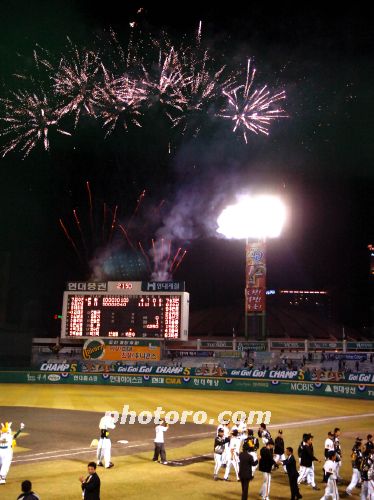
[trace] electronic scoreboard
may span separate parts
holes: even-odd
[[[184,291],[184,282],[69,282],[64,293],[62,319],[61,337],[80,338],[97,337],[154,338],[173,340],[188,340],[189,294]]]

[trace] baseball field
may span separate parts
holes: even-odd
[[[0,388],[0,421],[13,421],[13,431],[17,430],[19,423],[24,422],[26,427],[18,439],[13,462],[5,485],[0,485],[0,499],[14,500],[20,492],[20,483],[25,479],[30,479],[41,500],[70,500],[82,498],[78,476],[85,475],[87,463],[95,459],[96,449],[89,445],[99,435],[98,423],[104,411],[118,411],[121,415],[124,404],[137,413],[146,410],[153,412],[160,405],[165,411],[175,410],[181,413],[185,410],[204,411],[216,422],[218,414],[224,410],[235,411],[272,411],[270,429],[274,437],[281,427],[286,446],[291,446],[296,450],[304,432],[312,432],[316,457],[323,459],[323,444],[328,430],[340,426],[343,455],[342,477],[347,481],[338,488],[343,493],[351,477],[350,450],[357,435],[363,437],[374,430],[374,404],[366,401],[309,396],[194,390],[122,387],[2,384]],[[196,425],[190,417],[185,425],[173,424],[166,435],[167,466],[152,461],[154,432],[153,424],[117,424],[116,429],[111,432],[113,469],[97,468],[102,484],[101,500],[130,499],[216,499],[231,500],[240,498],[241,488],[232,470],[229,482],[213,480],[213,440],[217,423],[213,425]],[[272,474],[271,499],[286,499],[290,497],[287,477],[280,468]],[[315,465],[317,482],[322,491],[314,491],[305,484],[300,487],[304,499],[318,499],[323,495],[322,462]],[[262,475],[258,472],[251,484],[249,498],[258,498]],[[352,498],[359,499],[359,492],[357,488]],[[252,428],[258,429],[256,421]],[[224,470],[219,473],[222,480]]]

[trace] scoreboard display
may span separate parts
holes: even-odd
[[[188,340],[188,334],[189,294],[184,291],[178,291],[185,286],[177,282],[119,282],[97,283],[80,282],[72,284],[68,282],[68,290],[64,292],[61,337],[80,338],[95,337],[154,338],[173,340]]]

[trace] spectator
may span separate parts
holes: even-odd
[[[21,486],[22,492],[17,498],[17,500],[39,500],[40,498],[37,494],[32,491],[32,483],[28,480],[26,480],[22,482]]]
[[[357,371],[358,373],[359,369],[360,364],[358,359],[355,364],[356,371]]]

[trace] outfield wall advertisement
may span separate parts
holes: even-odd
[[[374,383],[374,374],[366,373],[350,373],[320,369],[312,372],[306,372],[300,369],[296,370],[263,370],[256,368],[225,369],[218,364],[214,366],[206,365],[199,367],[192,368],[173,366],[124,365],[120,363],[105,364],[93,361],[86,362],[60,363],[42,363],[39,367],[39,371],[46,372],[95,373],[155,375],[170,375],[196,377],[210,377],[234,379],[246,379],[255,380],[260,379],[277,380],[323,382]]]
[[[281,377],[267,378],[255,378],[228,376],[204,376],[192,375],[191,369],[181,368],[182,372],[177,372],[174,367],[151,367],[163,369],[156,372],[143,370],[149,367],[142,366],[138,372],[110,373],[87,373],[66,371],[62,372],[32,371],[18,372],[0,372],[0,383],[53,384],[75,384],[156,387],[239,391],[290,394],[318,395],[359,399],[374,400],[374,374],[351,374],[352,378],[347,381],[310,381],[303,379],[286,379]]]

